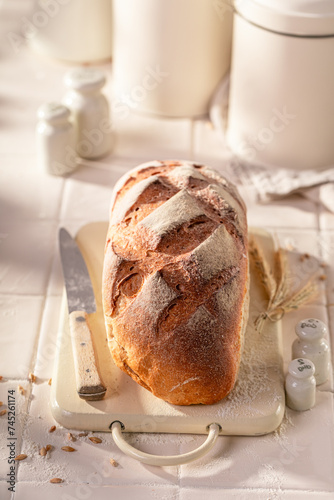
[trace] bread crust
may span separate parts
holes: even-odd
[[[213,404],[225,397],[232,390],[237,377],[248,313],[248,250],[246,208],[235,187],[217,172],[205,166],[181,161],[156,161],[140,165],[121,178],[113,192],[110,220],[105,251],[103,277],[103,304],[108,340],[112,356],[117,366],[127,373],[138,383],[163,400],[176,405]]]

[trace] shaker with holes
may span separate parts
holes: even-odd
[[[299,411],[304,411],[310,409],[315,405],[316,395],[316,381],[314,375],[315,370],[314,365],[310,360],[303,358],[299,358],[291,361],[289,365],[288,372],[285,383],[286,397],[286,404],[291,409]]]
[[[40,169],[51,175],[62,176],[72,172],[77,168],[75,148],[75,135],[74,128],[70,120],[70,112],[68,108],[61,104],[54,102],[42,105],[38,110],[38,122],[36,132],[36,137],[37,157]]]
[[[319,385],[327,381],[330,367],[330,353],[328,343],[324,336],[328,334],[327,326],[320,320],[313,318],[309,318],[301,321],[296,325],[295,330],[298,337],[292,344],[292,358],[304,357],[312,361],[315,367],[315,374],[316,384]]]
[[[110,152],[112,145],[112,132],[108,101],[101,91],[106,82],[105,75],[99,70],[92,68],[77,68],[66,73],[64,80],[65,86],[69,89],[64,98],[64,103],[71,110],[73,122],[76,129],[77,139],[77,152],[80,157],[90,159],[100,158],[105,156]]]

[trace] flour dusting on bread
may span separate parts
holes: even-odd
[[[219,173],[206,166],[178,161],[155,161],[138,166],[120,179],[115,188],[112,199],[112,208],[105,252],[103,279],[103,304],[110,349],[115,363],[138,383],[158,397],[176,405],[212,404],[225,397],[232,390],[238,374],[248,311],[248,254],[247,223],[245,206],[235,187]]]

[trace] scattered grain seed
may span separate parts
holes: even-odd
[[[48,444],[45,446],[46,453],[47,452],[49,451],[52,450],[52,445]]]
[[[88,432],[82,432],[78,434],[78,437],[86,437],[88,434]]]
[[[60,448],[63,449],[61,450],[68,452],[73,452],[77,450],[69,446],[64,446]]]
[[[3,376],[0,375],[0,381],[2,381],[3,380]]]
[[[50,478],[50,483],[56,484],[58,483],[62,483],[63,481],[63,479],[59,478],[52,478],[51,480]]]
[[[110,463],[113,467],[117,467],[118,465],[118,463],[112,458],[110,458]]]
[[[102,440],[100,438],[93,436],[88,438],[90,439],[88,440],[92,441],[92,442],[97,444],[102,443]]]
[[[0,411],[0,416],[2,416],[6,414],[8,412],[6,411],[8,410],[4,409]]]
[[[52,383],[52,379],[51,377],[48,381],[48,385],[50,385],[51,387]]]
[[[76,441],[75,435],[74,437],[72,433],[68,433],[67,435],[67,439],[70,441],[74,441],[72,442]]]
[[[25,393],[25,389],[20,385],[19,384],[18,389],[19,393],[22,395],[26,394]]]
[[[321,264],[320,262],[320,267],[325,268],[327,267],[327,263],[323,262]]]
[[[47,452],[45,447],[43,447],[39,450],[41,451],[39,452],[41,456],[46,456]]]
[[[319,280],[324,281],[327,279],[326,275],[323,274],[319,276]]]
[[[27,457],[27,455],[25,454],[20,454],[15,457],[15,461],[21,461],[26,459]]]
[[[304,253],[304,255],[305,259],[309,259],[310,257],[311,256],[307,253]]]
[[[29,380],[33,383],[37,382],[36,381],[36,377],[31,371],[28,376]]]
[[[56,430],[56,426],[54,424],[49,430],[49,431],[47,432],[52,433]]]
[[[1,400],[0,402],[0,406],[3,406],[3,402]]]

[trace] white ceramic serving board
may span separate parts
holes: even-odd
[[[66,302],[64,297],[60,318],[60,325],[51,395],[51,407],[54,418],[65,427],[73,429],[104,431],[108,431],[112,422],[116,420],[123,422],[126,432],[154,432],[207,434],[207,425],[215,422],[221,425],[223,435],[259,435],[268,433],[276,429],[283,418],[285,403],[280,323],[267,322],[262,332],[258,333],[253,326],[254,320],[263,309],[266,302],[266,297],[255,273],[251,270],[251,303],[248,327],[246,333],[242,361],[236,385],[228,397],[213,405],[175,406],[158,399],[115,366],[109,352],[105,331],[101,301],[102,273],[105,240],[108,224],[103,222],[89,224],[81,228],[76,238],[86,261],[93,283],[97,304],[97,312],[89,316],[95,347],[97,360],[102,378],[108,389],[105,398],[100,401],[85,401],[79,398],[76,392],[74,368]],[[270,260],[273,256],[274,243],[269,234],[258,230],[252,230]]]

